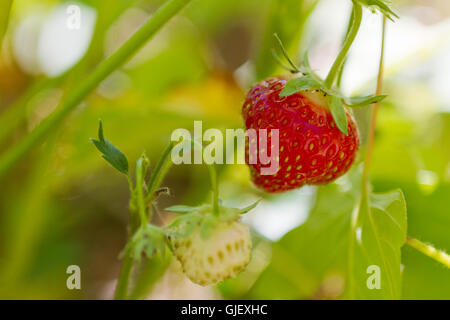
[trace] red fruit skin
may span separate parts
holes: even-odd
[[[337,127],[329,109],[314,102],[303,94],[299,92],[287,97],[280,97],[279,94],[286,84],[287,80],[280,78],[270,78],[255,85],[248,93],[243,106],[243,116],[246,128],[261,129],[279,129],[279,167],[277,173],[273,175],[260,175],[260,168],[269,166],[260,164],[258,155],[256,164],[249,164],[249,145],[246,143],[246,161],[250,168],[253,183],[258,187],[270,193],[282,192],[307,185],[319,185],[331,182],[348,171],[355,159],[359,143],[359,133],[353,118],[347,111],[348,127],[348,135],[343,134]],[[270,146],[270,138],[268,138],[268,146]]]

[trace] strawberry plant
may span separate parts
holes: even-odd
[[[83,1],[76,3],[4,0],[0,6],[0,175],[0,298],[39,299],[95,298],[136,299],[224,298],[229,299],[449,299],[450,273],[449,201],[450,183],[450,118],[441,97],[449,65],[435,47],[444,48],[448,37],[437,25],[447,19],[443,4],[420,2],[431,10],[418,13],[416,1],[401,1],[393,11],[389,0],[311,0],[245,0]],[[326,71],[328,52],[332,52],[338,21],[345,5],[352,6],[346,33]],[[59,76],[44,71],[69,57],[69,46],[82,38],[87,47]],[[208,175],[202,166],[174,166],[192,160],[207,163]],[[175,131],[185,144],[164,143]],[[252,144],[263,131],[267,140]],[[442,37],[438,46],[432,41],[433,35]],[[99,158],[95,148],[114,171]],[[194,141],[189,137],[193,121]],[[87,140],[98,129],[97,138]]]
[[[376,117],[380,101],[386,97],[381,95],[382,84],[386,18],[393,21],[399,17],[390,9],[387,1],[367,1],[353,0],[353,8],[348,30],[341,50],[325,79],[316,75],[310,65],[306,53],[301,67],[293,63],[280,39],[275,35],[287,64],[286,65],[274,50],[274,57],[286,69],[298,76],[287,78],[269,78],[251,88],[243,105],[243,115],[246,127],[259,129],[276,128],[281,131],[279,171],[272,175],[261,175],[262,163],[249,164],[254,184],[268,192],[281,192],[301,187],[306,184],[327,184],[347,172],[354,162],[359,144],[359,133],[349,108],[362,107],[373,104],[368,143],[366,147],[362,173],[352,173],[352,179],[361,179],[358,190],[352,190],[352,200],[341,213],[334,212],[327,220],[320,208],[330,199],[322,195],[317,202],[318,213],[311,215],[307,223],[301,228],[306,241],[313,241],[309,236],[309,226],[328,225],[330,220],[336,219],[335,223],[345,223],[345,230],[341,230],[340,235],[347,234],[344,250],[347,258],[343,269],[346,283],[344,296],[350,299],[399,299],[401,295],[401,247],[407,244],[449,267],[449,255],[406,235],[407,229],[406,204],[402,191],[397,189],[383,194],[373,193],[369,180],[369,171],[375,135]],[[361,97],[344,97],[336,83],[343,69],[346,57],[361,25],[363,5],[383,15],[383,26],[381,54],[376,95]],[[368,276],[375,269],[383,281],[383,286],[369,284]],[[258,149],[253,155],[247,145],[247,159],[258,159]],[[328,242],[327,252],[335,250],[335,244]],[[327,197],[344,197],[338,193]],[[336,243],[341,243],[337,238]]]
[[[127,177],[131,195],[129,207],[130,211],[129,224],[129,240],[119,257],[125,259],[116,289],[115,299],[127,299],[128,293],[129,278],[135,262],[139,263],[143,255],[148,259],[152,259],[156,254],[164,259],[167,245],[181,264],[184,272],[193,282],[202,285],[211,285],[235,276],[243,270],[250,260],[251,246],[250,232],[247,226],[239,221],[240,215],[246,213],[257,205],[256,203],[244,209],[240,209],[223,206],[220,202],[217,184],[217,173],[214,165],[210,165],[210,173],[213,190],[213,205],[205,204],[199,207],[179,206],[170,207],[165,210],[183,214],[168,225],[160,227],[151,223],[154,202],[162,195],[170,193],[169,188],[161,188],[161,184],[164,177],[171,165],[170,153],[173,147],[173,143],[169,144],[147,182],[146,177],[150,169],[149,160],[145,153],[140,156],[136,163],[135,183],[131,177],[127,157],[116,147],[104,137],[102,122],[100,120],[98,132],[98,140],[91,139],[98,150],[102,153],[102,157],[113,167]],[[199,146],[198,142],[192,141],[192,146]]]

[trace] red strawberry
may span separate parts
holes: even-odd
[[[348,136],[341,132],[337,127],[328,106],[328,96],[320,90],[311,90],[301,91],[287,97],[280,97],[279,94],[286,84],[287,80],[279,78],[270,78],[255,85],[248,93],[243,106],[243,115],[247,129],[269,129],[279,129],[279,167],[277,173],[272,175],[261,175],[260,169],[268,166],[260,163],[258,154],[254,155],[258,160],[256,164],[249,164],[253,181],[256,186],[272,193],[298,188],[306,184],[316,185],[328,183],[347,172],[355,159],[359,142],[359,135],[354,119],[347,111],[348,129]],[[247,143],[246,148],[246,158],[248,164],[249,148]],[[268,138],[268,144],[270,148],[270,138]],[[258,147],[256,153],[260,152]]]

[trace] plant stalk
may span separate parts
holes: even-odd
[[[219,212],[219,198],[218,185],[217,172],[216,167],[214,163],[210,164],[207,164],[208,169],[210,177],[212,190],[213,192],[213,214],[218,216]],[[197,141],[191,139],[191,143],[199,148],[203,148],[202,144]]]
[[[354,10],[352,7],[352,11],[351,11],[349,20],[347,25],[347,29],[344,37],[342,41],[342,46],[343,46],[349,35],[353,24],[354,16]],[[339,89],[341,86],[341,82],[347,59],[347,57],[346,57],[343,62],[337,77],[336,84]]]
[[[136,52],[140,48],[163,26],[191,0],[169,0],[153,14],[143,26],[113,54],[102,62],[75,90],[64,99],[62,103],[50,116],[45,119],[28,135],[16,145],[11,148],[0,158],[0,178],[18,161],[28,153],[34,146],[40,142],[57,126],[65,119],[72,110],[76,107],[108,76],[132,57]]]
[[[114,297],[115,300],[125,300],[127,299],[127,295],[130,277],[133,265],[133,259],[131,255],[127,254],[122,264],[120,273],[116,288],[115,294]]]
[[[375,138],[376,124],[377,117],[380,101],[374,104],[371,116],[371,122],[370,126],[368,139],[366,152],[363,172],[362,177],[362,187],[367,191],[368,178],[373,151]],[[386,21],[386,17],[383,16],[382,31],[382,38],[381,51],[377,81],[376,95],[380,95],[382,90],[383,79],[384,69],[384,59],[385,43]]]
[[[432,245],[424,243],[417,239],[408,236],[406,240],[406,244],[438,262],[439,262],[448,268],[450,268],[450,255],[443,251],[435,248]]]
[[[25,118],[28,112],[33,110],[37,107],[33,100],[36,94],[62,85],[63,91],[69,91],[74,84],[79,82],[81,76],[94,65],[102,59],[101,54],[106,33],[109,28],[125,10],[133,5],[138,0],[130,0],[125,5],[125,1],[121,1],[122,4],[118,6],[110,13],[102,13],[96,23],[89,47],[84,56],[75,64],[70,68],[59,75],[55,77],[50,77],[43,76],[36,80],[22,93],[20,97],[4,110],[0,115],[0,145],[10,137],[12,133]]]
[[[212,188],[213,194],[213,214],[218,216],[219,212],[219,202],[218,187],[217,176],[217,172],[215,164],[211,164],[209,165],[208,166],[208,170],[209,170]]]
[[[144,165],[144,160],[141,156],[137,161],[136,170],[136,198],[137,206],[141,224],[141,228],[142,227],[148,224],[148,219],[146,211],[146,207],[144,197],[144,176],[145,172]]]
[[[154,199],[156,191],[159,189],[162,182],[166,174],[172,163],[169,159],[168,159],[170,155],[174,145],[175,144],[171,141],[168,145],[164,151],[151,175],[148,185],[148,191],[146,197],[146,203],[150,202]]]
[[[342,48],[338,56],[333,64],[327,77],[325,80],[325,84],[328,88],[332,88],[337,77],[347,56],[349,50],[351,46],[355,39],[361,24],[362,18],[362,8],[360,4],[354,3],[352,13],[352,20],[351,18],[352,24],[349,33],[345,40]]]
[[[374,140],[375,136],[376,122],[377,111],[379,106],[379,101],[375,105],[371,115],[371,124],[369,130],[369,140],[364,161],[364,167],[362,176],[361,195],[357,208],[353,211],[351,225],[352,230],[349,241],[351,249],[354,245],[355,238],[354,236],[359,216],[358,213],[364,206],[367,212],[370,204],[368,195],[369,187],[368,174],[370,165],[370,161],[373,153]],[[377,80],[376,94],[379,95],[382,91],[384,60],[385,39],[386,23],[386,18],[383,16],[382,39],[380,58]],[[350,297],[354,297],[353,283],[348,286],[353,289],[348,293]],[[348,264],[349,273],[354,273],[354,269],[352,264]],[[353,261],[353,251],[350,249],[351,260]],[[351,19],[355,20],[355,16]],[[353,281],[350,277],[349,281]],[[349,35],[347,39],[351,36]]]
[[[8,28],[9,21],[10,17],[11,7],[12,9],[13,0],[4,0],[0,6],[0,10],[1,14],[0,19],[0,48],[3,41],[4,36]]]

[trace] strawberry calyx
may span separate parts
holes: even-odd
[[[373,12],[373,13],[377,11],[379,12],[387,18],[392,21],[394,21],[394,18],[399,18],[399,16],[390,8],[391,2],[390,0],[353,0],[355,4],[355,2],[360,4],[361,5],[366,7]]]
[[[346,135],[348,134],[347,129],[347,119],[345,115],[345,106],[350,107],[362,107],[382,101],[387,95],[374,95],[350,97],[345,97],[337,87],[330,87],[311,69],[309,62],[308,55],[306,52],[301,67],[296,67],[298,71],[302,76],[289,79],[284,87],[279,94],[281,98],[290,96],[300,92],[306,96],[308,96],[309,92],[319,90],[322,96],[327,98],[321,100],[328,103],[319,103],[322,107],[330,109],[337,127]]]
[[[219,224],[223,222],[230,222],[239,220],[240,216],[248,212],[257,206],[259,202],[259,200],[244,208],[236,208],[225,206],[221,204],[219,206],[219,214],[217,215],[213,213],[213,206],[209,204],[204,204],[200,206],[194,207],[182,205],[178,205],[166,208],[167,211],[182,214],[175,219],[172,223],[164,228],[165,234],[169,237],[188,237],[198,226],[203,238],[207,239],[211,233],[212,230]]]
[[[386,95],[371,95],[363,97],[347,97],[342,94],[338,88],[334,87],[334,83],[338,75],[342,70],[349,50],[360,28],[363,14],[362,9],[363,6],[368,8],[374,12],[378,11],[383,15],[385,20],[387,18],[393,21],[394,17],[399,18],[389,7],[391,1],[385,0],[352,0],[353,4],[353,8],[348,30],[340,52],[333,64],[325,80],[323,80],[314,72],[310,66],[307,53],[306,52],[301,66],[297,66],[292,60],[287,53],[280,38],[275,33],[274,35],[279,45],[279,48],[289,65],[287,67],[273,49],[274,58],[285,68],[294,74],[302,74],[302,76],[293,78],[287,81],[285,86],[279,95],[282,98],[307,90],[320,90],[330,97],[328,105],[336,124],[340,131],[347,135],[347,121],[345,107],[362,107],[370,104],[377,103],[384,99]]]

